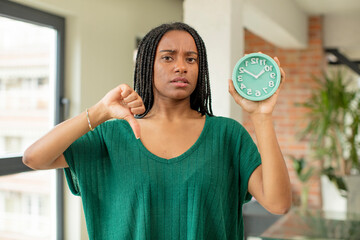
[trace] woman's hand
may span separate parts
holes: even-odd
[[[140,138],[140,127],[137,121],[134,117],[135,114],[141,114],[145,112],[145,107],[141,98],[132,88],[125,84],[121,84],[107,93],[101,100],[98,104],[104,107],[105,113],[104,111],[105,120],[114,118],[126,120],[130,125],[134,132],[136,138]]]
[[[280,68],[281,75],[281,82],[279,87],[275,93],[269,98],[262,101],[251,101],[244,98],[240,95],[238,93],[235,89],[232,80],[229,80],[229,91],[232,96],[237,104],[239,105],[247,112],[251,115],[264,114],[271,115],[273,111],[281,88],[285,80],[285,73],[281,67],[280,67],[280,63],[277,57],[274,58],[274,59]]]

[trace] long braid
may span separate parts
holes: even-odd
[[[199,54],[199,69],[197,85],[190,97],[190,102],[191,108],[197,111],[203,115],[206,114],[212,116],[211,97],[207,59],[205,44],[197,32],[187,24],[178,22],[174,23],[161,25],[153,29],[143,38],[139,44],[134,75],[134,89],[139,94],[143,101],[146,109],[144,113],[136,117],[140,118],[144,117],[151,109],[154,103],[153,86],[153,73],[156,51],[158,44],[165,33],[172,30],[186,31],[193,37]]]

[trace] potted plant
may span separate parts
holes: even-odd
[[[348,197],[348,202],[352,198],[348,190],[352,188],[349,184],[354,181],[347,176],[359,175],[360,169],[359,157],[360,137],[359,129],[360,117],[360,94],[359,89],[352,88],[348,85],[352,82],[345,78],[345,72],[342,70],[338,70],[329,74],[325,72],[321,78],[314,77],[318,87],[314,88],[311,96],[306,102],[299,104],[308,110],[306,117],[308,121],[307,126],[302,133],[302,137],[306,137],[309,141],[312,147],[312,151],[314,154],[314,158],[320,161],[321,170],[321,174],[327,176],[330,181],[334,183],[342,195]],[[358,212],[360,213],[360,203],[357,203]],[[357,176],[359,182],[356,188],[360,185],[360,178]],[[353,207],[348,205],[348,210]]]

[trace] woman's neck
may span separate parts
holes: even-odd
[[[179,101],[175,101],[171,100],[173,101],[154,101],[153,107],[152,108],[145,118],[159,119],[164,120],[172,121],[177,119],[192,118],[200,118],[202,117],[200,113],[195,110],[191,109],[190,104],[190,100],[186,101],[187,100]]]

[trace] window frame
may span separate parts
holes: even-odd
[[[65,42],[65,18],[60,16],[49,13],[13,2],[6,0],[0,0],[0,16],[37,25],[48,27],[57,30],[56,68],[55,85],[55,109],[54,124],[58,124],[65,119],[64,113],[66,100],[64,97],[64,64]],[[64,197],[63,170],[59,168],[56,172],[56,239],[59,240],[64,239]],[[23,164],[21,155],[8,155],[10,156],[0,157],[0,176],[24,172],[29,171],[33,170]]]

